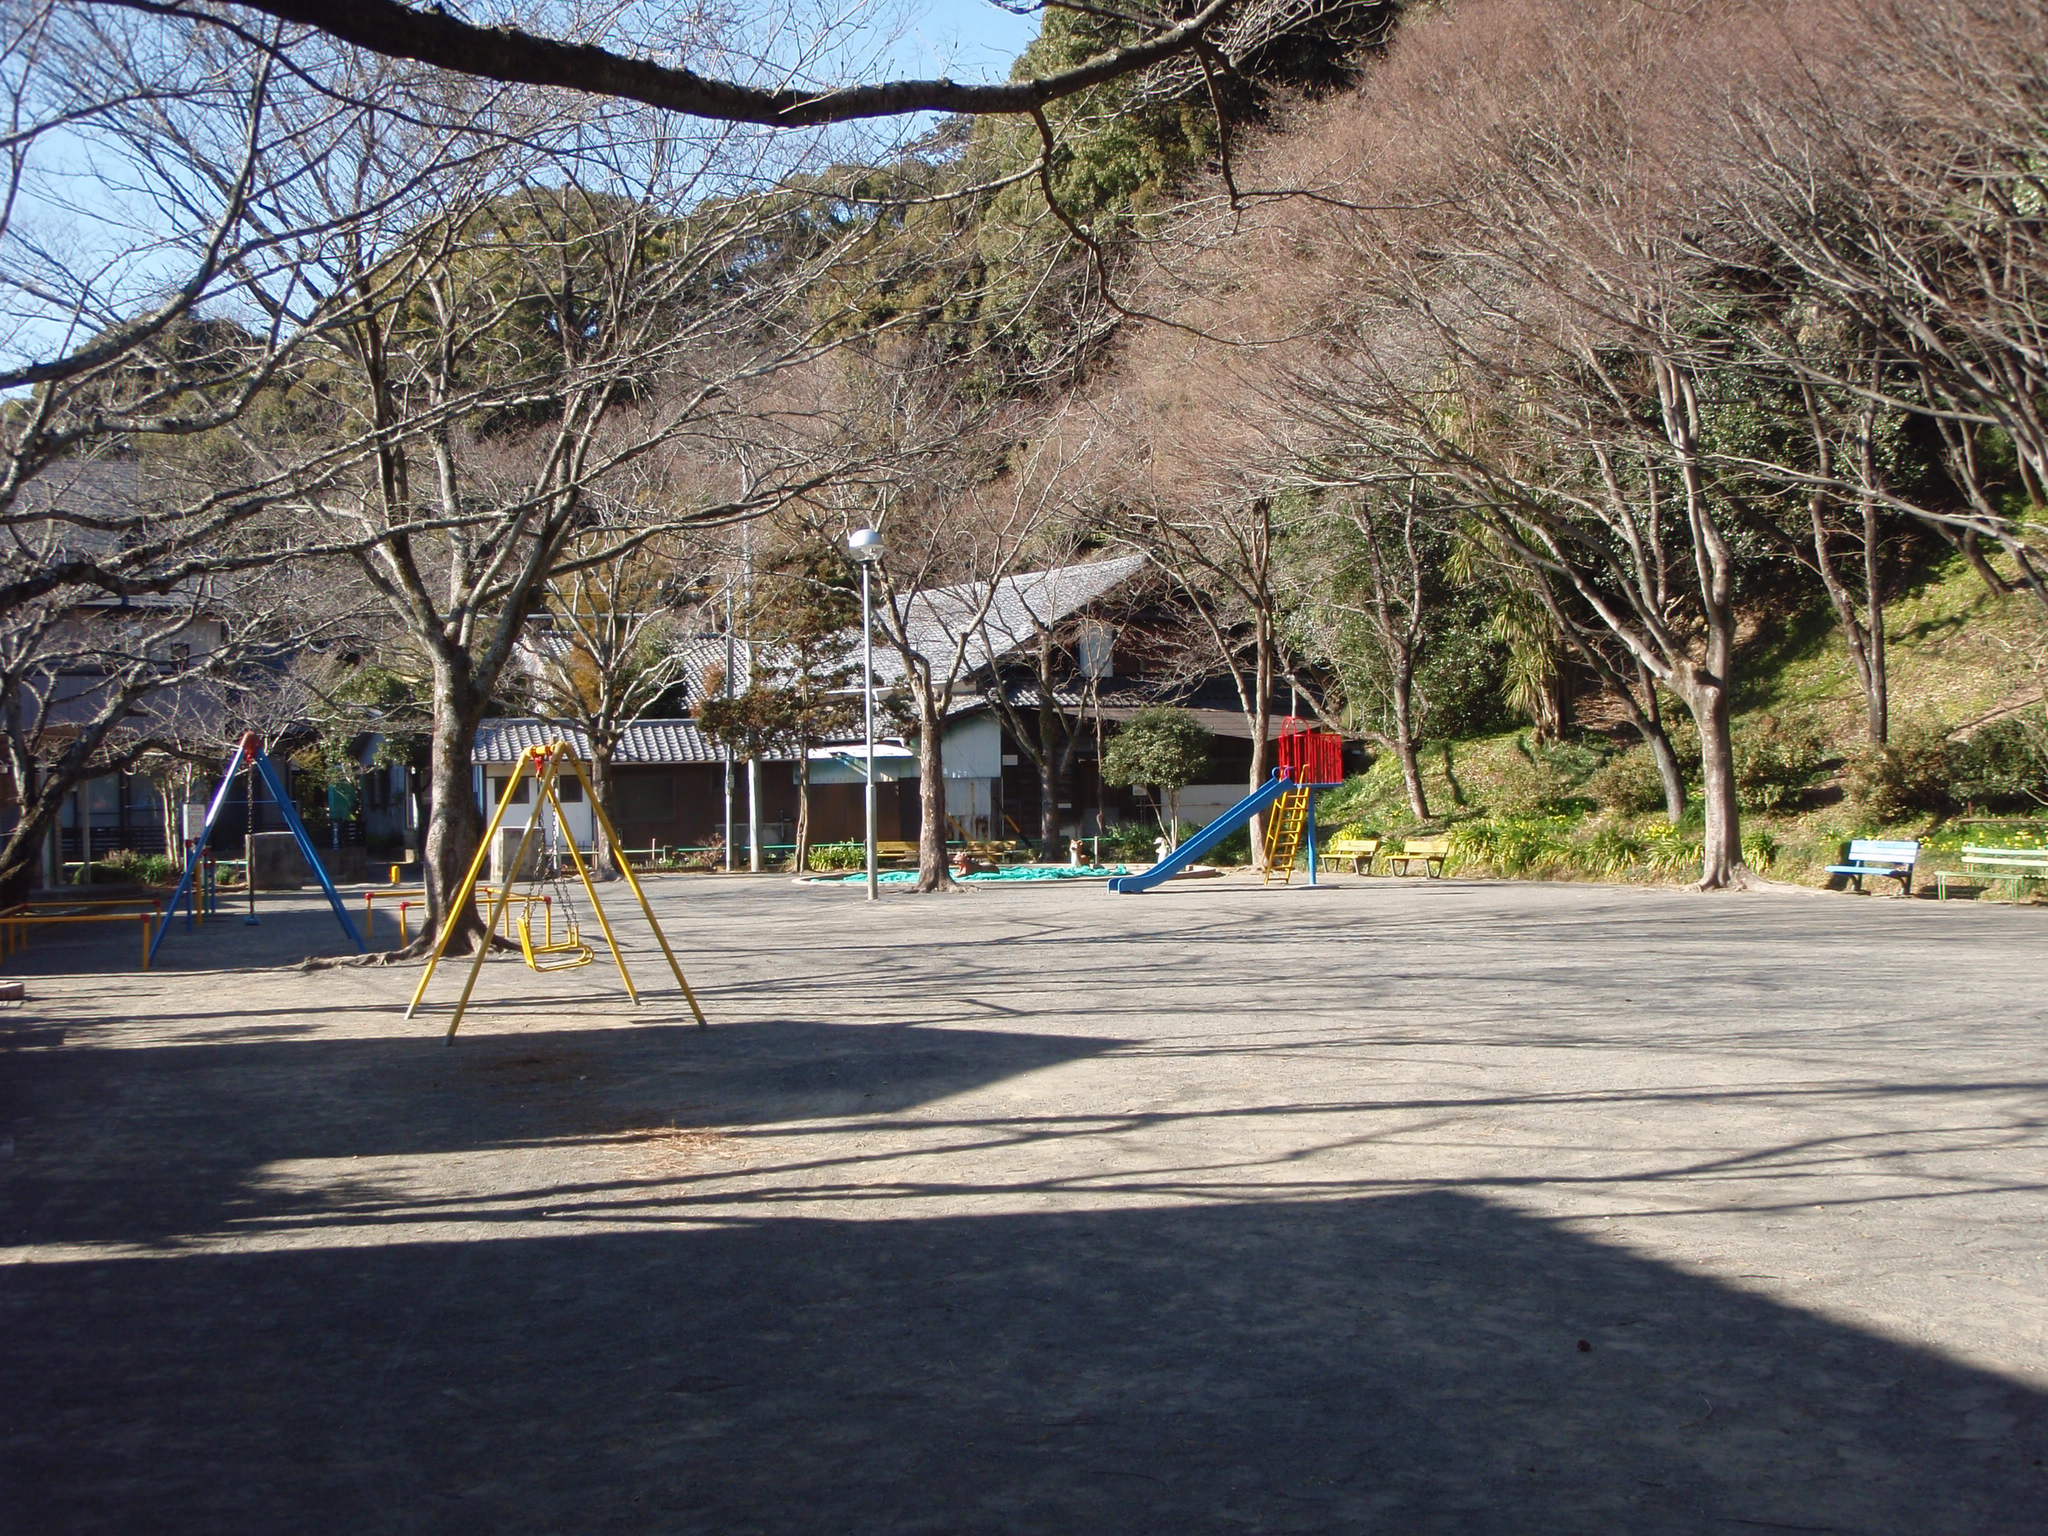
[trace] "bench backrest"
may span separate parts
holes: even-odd
[[[1854,839],[1849,845],[1848,856],[1850,862],[1856,863],[1910,866],[1917,862],[1920,844],[1917,840]]]
[[[1382,841],[1377,838],[1339,837],[1332,840],[1327,846],[1326,851],[1336,855],[1367,855],[1376,853]]]
[[[1450,840],[1446,835],[1437,837],[1410,838],[1405,841],[1402,849],[1403,855],[1423,857],[1447,856],[1450,850]]]
[[[1977,846],[1966,846],[1961,849],[1961,857],[1967,860],[2008,862],[2007,863],[2048,865],[2048,849],[2025,849],[2005,847]]]

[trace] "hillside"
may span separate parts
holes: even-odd
[[[2048,620],[2023,593],[1992,594],[1962,560],[1938,563],[1887,605],[1894,745],[1911,754],[1945,746],[1948,792],[1905,807],[1862,794],[1864,710],[1842,635],[1823,612],[1808,612],[1749,647],[1735,725],[1738,757],[1748,768],[1742,838],[1751,865],[1775,878],[1820,884],[1846,838],[1882,834],[1925,839],[1933,868],[1965,841],[2029,842],[2048,835],[2048,814],[2009,795],[1992,804],[1973,804],[1964,784],[1969,744],[1986,726],[2024,720],[2043,697],[2042,670],[2048,662]],[[1390,754],[1325,799],[1324,820],[1356,832],[1392,838],[1423,829],[1449,831],[1453,840],[1452,872],[1538,877],[1686,881],[1698,871],[1700,819],[1696,800],[1676,829],[1641,799],[1640,749],[1594,736],[1545,746],[1524,730],[1431,743],[1422,755],[1431,818],[1417,818],[1406,804],[1397,763]]]

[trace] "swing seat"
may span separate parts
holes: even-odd
[[[530,969],[541,973],[571,969],[592,963],[596,957],[591,948],[581,940],[578,930],[572,926],[567,931],[565,938],[560,942],[536,944],[532,941],[529,918],[521,917],[517,925],[524,961]]]

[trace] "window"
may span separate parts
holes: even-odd
[[[573,773],[565,773],[557,779],[555,787],[558,799],[564,804],[579,803],[584,800],[584,789],[582,779]]]
[[[1103,624],[1090,622],[1081,629],[1077,642],[1077,661],[1081,677],[1093,679],[1105,679],[1114,676],[1114,632]]]

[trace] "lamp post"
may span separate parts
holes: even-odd
[[[871,902],[879,897],[876,827],[876,782],[871,591],[871,571],[884,552],[882,537],[877,529],[865,528],[852,532],[846,541],[850,558],[860,566],[863,639],[863,678],[865,757],[864,820],[867,897]]]

